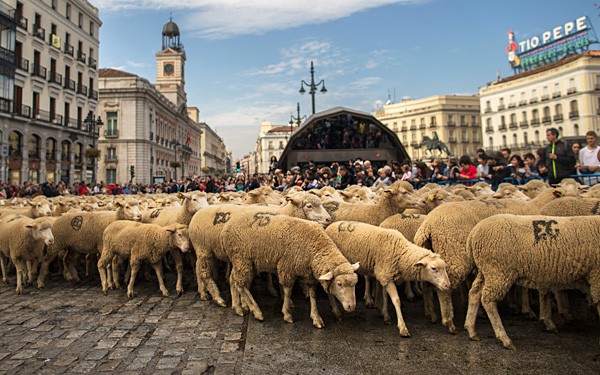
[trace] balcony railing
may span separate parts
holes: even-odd
[[[62,75],[55,72],[51,71],[49,76],[48,79],[49,82],[59,84],[57,85],[62,85]]]
[[[82,95],[87,96],[88,89],[87,86],[80,84],[78,84],[77,87],[77,93]]]
[[[501,124],[499,127],[499,131],[506,131],[507,129],[507,125],[505,124]]]
[[[530,104],[537,103],[538,101],[538,99],[536,98],[531,98],[529,102]]]
[[[73,91],[77,90],[76,89],[76,85],[75,81],[72,80],[66,77],[64,87]]]
[[[28,28],[28,19],[22,16],[18,19],[17,25],[23,29],[27,30]]]
[[[518,127],[517,123],[515,122],[510,122],[509,124],[509,128],[512,129],[517,129]]]
[[[453,137],[449,137],[448,141],[450,142],[448,143],[457,143],[457,138]]]
[[[487,126],[485,129],[486,133],[492,133],[494,131],[492,126]]]
[[[551,122],[551,116],[543,116],[542,119],[542,123],[546,124],[550,124]]]
[[[5,48],[1,47],[0,48],[0,59],[1,59],[11,64],[15,64],[16,60],[16,56],[15,52]]]
[[[433,122],[429,124],[430,129],[431,128],[433,128],[437,127],[437,124]]]
[[[71,56],[74,56],[74,47],[71,45],[67,43],[65,43],[64,48],[64,53]]]
[[[89,90],[89,98],[94,100],[98,100],[98,91],[94,90]]]
[[[77,60],[85,64],[87,59],[86,54],[81,51],[78,51],[77,56]]]
[[[401,132],[406,132],[407,131],[407,127],[406,126],[402,126],[401,128]]]
[[[116,155],[105,155],[104,161],[107,162],[117,162],[118,160]]]
[[[503,110],[506,108],[504,104],[500,104],[499,106],[498,104],[498,111]]]
[[[119,132],[118,129],[106,129],[104,133],[104,135],[106,138],[117,137],[119,136]]]
[[[561,92],[559,91],[557,91],[552,94],[552,98],[557,98],[561,96]]]
[[[36,120],[44,122],[50,122],[51,120],[50,112],[41,110],[36,110],[35,109],[33,118]]]
[[[513,102],[508,104],[508,108],[514,108],[516,107],[516,103]]]
[[[45,40],[45,29],[40,26],[41,25],[34,24],[33,36],[36,37],[41,38],[39,39]]]
[[[536,127],[534,126],[538,126],[540,125],[540,121],[539,118],[536,118],[531,120],[531,126]]]
[[[522,100],[518,102],[519,106],[523,106],[527,104],[527,101],[526,100]]]
[[[25,71],[29,72],[29,60],[28,60],[24,58],[17,58],[17,68]]]
[[[529,126],[529,122],[526,120],[524,120],[520,122],[519,125],[522,128],[527,128]]]
[[[426,129],[426,125],[427,124],[423,123],[419,125],[419,129],[423,130]]]
[[[448,121],[447,126],[452,127],[456,126],[456,123],[453,121]]]
[[[569,114],[569,118],[571,119],[578,118],[579,116],[579,112],[577,111],[570,111]]]
[[[562,122],[563,120],[563,116],[562,114],[558,114],[554,116],[553,119],[556,122]]]
[[[80,129],[81,127],[81,120],[76,119],[68,117],[67,116],[64,120],[64,125],[68,127],[76,129]]]
[[[97,67],[97,61],[91,57],[89,57],[88,62],[88,66],[93,69],[96,69]]]
[[[56,125],[62,126],[63,122],[63,116],[55,113],[51,113],[50,118],[51,118],[51,122]]]
[[[492,110],[491,107],[486,107],[484,111],[485,113],[489,113],[493,111]]]
[[[0,112],[3,113],[12,113],[13,111],[13,101],[8,99],[2,98],[0,98]]]
[[[576,88],[574,87],[570,87],[572,88],[568,88],[567,93],[567,95],[573,94],[577,92]]]
[[[417,129],[416,125],[411,125],[410,128],[410,130],[416,130]]]
[[[36,76],[46,79],[47,75],[47,69],[41,65],[35,64],[33,66],[33,75]]]
[[[29,118],[31,118],[32,112],[32,110],[30,106],[16,104],[14,110],[14,114],[18,116]]]
[[[546,101],[550,99],[550,98],[549,94],[546,94],[541,96],[541,101]]]

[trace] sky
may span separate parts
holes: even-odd
[[[389,100],[399,102],[404,98],[418,98],[447,94],[474,95],[500,72],[501,78],[512,75],[505,50],[508,41],[507,32],[513,30],[517,43],[586,15],[594,27],[600,27],[600,1],[578,0],[299,0],[88,0],[99,9],[101,22],[99,65],[104,68],[117,68],[156,82],[156,54],[162,47],[162,26],[172,17],[179,27],[186,54],[186,87],[188,105],[200,108],[200,120],[205,122],[223,138],[234,159],[241,157],[254,149],[261,123],[266,120],[278,125],[287,125],[299,102],[302,116],[312,114],[311,95],[299,93],[301,80],[310,82],[310,62],[314,61],[316,82],[324,80],[328,93],[316,92],[316,112],[340,106],[371,113]]]

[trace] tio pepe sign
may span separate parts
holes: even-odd
[[[542,46],[559,40],[563,38],[580,32],[588,29],[587,16],[578,17],[575,21],[568,22],[563,25],[555,27],[542,33],[541,38],[539,35],[518,43],[519,48],[517,53],[522,54]]]

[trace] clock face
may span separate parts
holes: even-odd
[[[167,75],[172,75],[174,72],[174,67],[173,63],[165,63],[163,68],[164,70],[164,74]]]

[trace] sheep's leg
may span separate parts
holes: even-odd
[[[107,279],[107,271],[106,267],[108,263],[112,260],[107,259],[109,258],[103,254],[98,261],[97,266],[100,278],[102,291],[105,296],[107,293],[108,288]]]
[[[415,294],[415,295],[420,296],[424,295],[423,294],[421,287],[421,283],[418,281],[413,281],[413,286]]]
[[[41,263],[39,274],[38,273],[37,286],[39,288],[43,288],[45,285],[45,279],[49,271],[49,266],[52,261],[56,258],[57,254],[53,246],[48,247],[46,252]]]
[[[162,268],[162,261],[158,261],[158,262],[152,264],[153,269],[154,268],[158,281],[159,285],[159,289],[161,290],[163,296],[165,297],[169,297],[169,293],[164,284]],[[132,290],[133,292],[133,287]]]
[[[26,267],[20,259],[12,259],[16,269],[16,274],[17,278],[16,279],[17,283],[16,290],[16,294],[20,295],[23,291],[23,283],[25,272],[25,267]]]
[[[521,314],[528,318],[529,319],[535,319],[537,318],[536,314],[532,311],[530,306],[529,289],[524,287],[520,287],[521,291]]]
[[[464,327],[468,332],[470,340],[479,341],[480,339],[477,333],[475,328],[477,315],[481,302],[482,288],[484,283],[483,274],[479,272],[469,292],[468,308]]]
[[[448,328],[449,333],[456,334],[457,332],[456,328],[453,322],[453,312],[452,295],[452,291],[442,291],[438,290],[437,292],[439,301],[442,318],[442,324]]]
[[[256,320],[263,321],[264,319],[263,314],[253,297],[247,286],[238,284],[240,293],[242,298],[245,298],[251,312]]]
[[[331,306],[332,312],[337,320],[341,320],[342,318],[342,314],[336,301],[335,297],[331,294],[327,293],[329,301]]]
[[[6,258],[3,256],[5,255],[0,255],[0,266],[2,273],[2,282],[5,284],[9,283],[8,282],[6,266]]]
[[[27,277],[24,281],[24,285],[27,286],[29,286],[32,282],[33,277],[32,273],[33,273],[31,260],[30,262],[29,260],[25,262],[26,267],[25,268],[26,273]]]
[[[310,315],[312,319],[314,326],[319,329],[324,327],[324,324],[322,318],[319,313],[317,306],[316,293],[316,285],[307,285],[308,289],[311,310],[310,311]]]
[[[200,262],[200,267],[197,266],[197,271],[205,285],[208,292],[211,296],[216,304],[222,307],[226,307],[226,304],[221,296],[217,286],[214,280],[211,276],[214,262],[214,258],[208,258],[197,254],[198,258],[197,263]],[[229,279],[229,276],[226,277]]]
[[[511,339],[507,335],[502,323],[502,321],[498,313],[496,301],[482,301],[483,306],[487,313],[491,324],[495,333],[496,338],[500,340],[505,348],[512,350],[516,349],[516,348]]]
[[[67,281],[76,283],[80,281],[76,267],[76,264],[79,258],[79,254],[69,251],[63,259],[64,272],[65,270],[64,276]]]
[[[430,318],[430,322],[433,323],[437,322],[437,317],[434,306],[434,299],[432,286],[425,282],[422,287],[424,304],[424,315]]]
[[[269,272],[267,274],[267,289],[270,295],[277,298],[278,294],[275,288],[274,287],[274,282],[273,280],[274,274],[273,274]]]
[[[198,290],[201,300],[206,301],[208,300],[208,296],[205,283],[202,281],[201,274],[201,270],[202,268],[200,262],[200,258],[196,257],[195,267],[196,273],[196,277]]]
[[[382,285],[383,286],[376,285],[382,289],[383,294],[382,299],[381,310],[380,310],[384,320],[385,325],[386,324],[391,324],[391,318],[389,314],[388,305],[388,298],[386,290],[386,287]]]
[[[374,303],[371,291],[371,281],[370,276],[366,275],[365,277],[364,275],[365,285],[365,295],[364,293],[365,304],[367,308],[372,308],[374,307]]]
[[[397,290],[395,283],[393,281],[388,283],[385,287],[385,289],[390,297],[393,305],[394,305],[396,312],[398,321],[397,325],[399,332],[402,337],[410,337],[410,334],[403,318],[401,310],[401,301],[399,296]],[[385,296],[384,299],[387,300],[387,296]]]
[[[405,283],[404,281],[404,290],[406,297],[408,301],[413,301],[415,298],[415,296],[412,290],[411,283],[410,281],[406,281]]]
[[[543,290],[545,291],[539,290],[540,304],[540,319],[545,325],[546,331],[554,333],[557,333],[558,331],[556,326],[552,319],[551,294],[547,291]]]
[[[183,290],[183,285],[182,281],[183,273],[183,266],[182,255],[180,251],[181,250],[176,249],[170,251],[175,263],[177,275],[176,292],[178,296],[182,295],[184,291]]]
[[[240,300],[240,294],[236,284],[235,283],[230,274],[229,279],[230,291],[232,302],[232,309],[235,311],[236,315],[243,317],[245,314],[245,312],[241,305]]]
[[[140,263],[138,262],[134,263],[132,260],[130,263],[131,271],[129,284],[127,290],[127,296],[129,297],[133,297],[134,295],[133,289],[135,281],[135,279],[140,267]]]
[[[108,285],[109,289],[113,289],[113,285],[114,285],[114,289],[120,289],[120,288],[119,265],[121,260],[119,256],[120,255],[115,255],[112,260],[112,280],[108,279]]]
[[[288,322],[289,323],[293,323],[293,317],[290,310],[290,306],[292,287],[288,285],[282,285],[284,293],[282,312],[284,317],[284,321]],[[270,272],[268,275],[271,276]]]
[[[559,290],[553,289],[553,293],[556,299],[559,313],[568,323],[574,320],[570,311],[568,294],[566,290]]]

